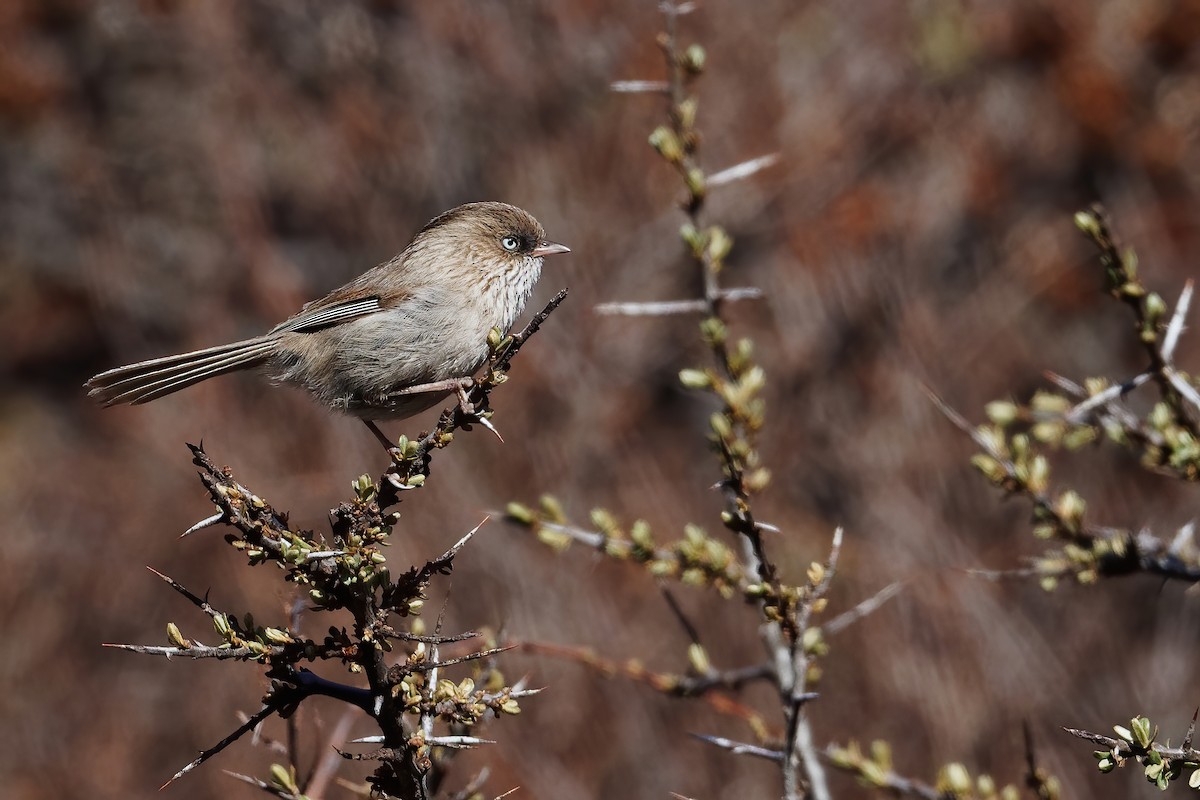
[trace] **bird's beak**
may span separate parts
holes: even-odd
[[[538,257],[571,252],[567,246],[554,242],[543,240],[532,250],[532,255]]]

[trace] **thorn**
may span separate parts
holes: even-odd
[[[467,748],[478,745],[489,744],[495,744],[495,741],[483,739],[478,737],[462,735],[448,735],[442,736],[427,737],[424,741],[428,744],[455,748]]]
[[[225,515],[223,511],[218,512],[196,523],[183,532],[179,537],[181,539],[199,531],[205,528],[219,524],[225,519]]]
[[[490,520],[490,516],[486,516],[483,520],[466,534],[438,559],[439,561],[454,557],[484,525]]]
[[[1165,333],[1161,350],[1163,361],[1169,365],[1173,363],[1173,353],[1180,336],[1184,328],[1184,322],[1191,299],[1194,287],[1193,281],[1189,279],[1181,293],[1176,308]]]
[[[411,485],[403,483],[395,473],[388,472],[384,476],[390,485],[398,491],[405,491],[419,488],[419,485]]]
[[[775,164],[779,159],[779,153],[773,153],[745,161],[712,174],[706,179],[706,184],[710,187],[731,183],[751,176],[758,172]]]
[[[504,443],[504,439],[488,418],[481,416],[476,417],[476,419],[479,424],[492,432],[501,443]]]
[[[309,553],[306,557],[305,561],[313,561],[333,557],[338,557],[346,555],[348,551],[340,550],[328,550],[326,551],[316,551]]]

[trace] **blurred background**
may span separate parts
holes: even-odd
[[[0,777],[6,797],[151,798],[166,778],[256,709],[265,685],[254,665],[168,662],[100,648],[103,642],[165,643],[166,622],[212,640],[208,620],[142,568],[153,565],[224,608],[253,610],[260,621],[285,621],[293,597],[269,569],[249,570],[215,530],[179,542],[178,533],[212,512],[183,443],[197,442],[300,525],[321,530],[355,477],[387,463],[360,422],[331,416],[300,394],[244,374],[220,379],[144,407],[101,410],[79,388],[88,376],[117,364],[254,335],[399,249],[428,218],[460,202],[497,198],[528,208],[573,254],[550,263],[531,307],[568,285],[572,295],[516,361],[511,382],[492,398],[506,445],[478,429],[437,455],[429,486],[408,498],[392,559],[404,566],[435,556],[504,502],[552,492],[580,522],[594,505],[650,521],[664,540],[692,521],[718,531],[717,467],[702,438],[710,406],[677,386],[679,368],[706,362],[694,318],[602,318],[595,303],[695,297],[700,283],[677,238],[679,182],[645,142],[665,112],[661,97],[611,93],[611,80],[663,78],[653,0],[525,0],[507,3],[279,0],[7,0],[0,4]],[[1136,769],[1099,776],[1087,745],[1060,733],[1061,724],[1099,729],[1144,712],[1177,741],[1200,698],[1196,679],[1198,599],[1181,585],[1139,576],[1046,594],[1030,582],[983,582],[964,568],[1008,568],[1037,550],[1021,503],[1004,503],[967,464],[972,449],[921,394],[925,382],[976,421],[988,399],[1029,396],[1047,368],[1071,377],[1131,375],[1142,366],[1126,310],[1102,295],[1102,275],[1070,216],[1100,198],[1140,256],[1145,281],[1172,301],[1199,259],[1200,3],[1188,0],[823,2],[704,0],[682,23],[682,40],[707,47],[709,69],[699,83],[702,162],[710,170],[776,152],[778,165],[714,193],[706,214],[736,237],[726,284],[761,286],[765,299],[731,308],[734,332],[753,337],[770,380],[764,458],[776,477],[757,514],[783,530],[771,544],[787,575],[824,556],[835,525],[848,531],[831,614],[900,579],[900,596],[834,640],[812,715],[817,741],[891,739],[899,772],[928,780],[948,760],[1016,782],[1024,772],[1021,722],[1030,723],[1040,760],[1079,798],[1150,793]],[[506,674],[549,689],[486,731],[499,744],[461,758],[455,787],[487,764],[490,796],[521,785],[520,797],[765,797],[780,791],[773,765],[714,752],[687,732],[752,737],[741,722],[566,662],[516,651],[503,657]],[[687,638],[646,576],[578,549],[559,556],[493,519],[430,596],[451,631],[500,626],[512,638],[589,647],[663,671],[684,671]],[[1195,513],[1192,488],[1140,473],[1133,458],[1102,449],[1056,463],[1056,477],[1084,493],[1096,522],[1171,532]],[[676,593],[721,669],[760,660],[753,609],[682,588]],[[180,798],[257,797],[222,769],[262,774],[276,755],[244,740],[167,792]],[[315,701],[303,708],[302,758],[325,755],[342,708]],[[385,428],[394,436],[430,425],[433,413]],[[850,778],[832,776],[837,797],[866,796]],[[1185,335],[1182,366],[1195,368],[1200,344]],[[758,689],[746,701],[774,714],[770,692]],[[369,768],[348,762],[338,774],[358,782]],[[366,719],[353,718],[352,735],[372,733]]]

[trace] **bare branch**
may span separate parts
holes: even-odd
[[[692,313],[707,313],[710,309],[709,303],[703,299],[691,299],[687,300],[635,302],[613,302],[597,304],[594,308],[595,313],[606,315],[641,316],[662,316]],[[720,301],[737,301],[762,298],[762,291],[754,286],[720,290],[715,294]]]

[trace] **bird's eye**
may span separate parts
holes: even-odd
[[[514,252],[518,250],[520,246],[520,240],[515,236],[510,235],[504,237],[501,241],[502,246],[507,250],[511,252]]]

